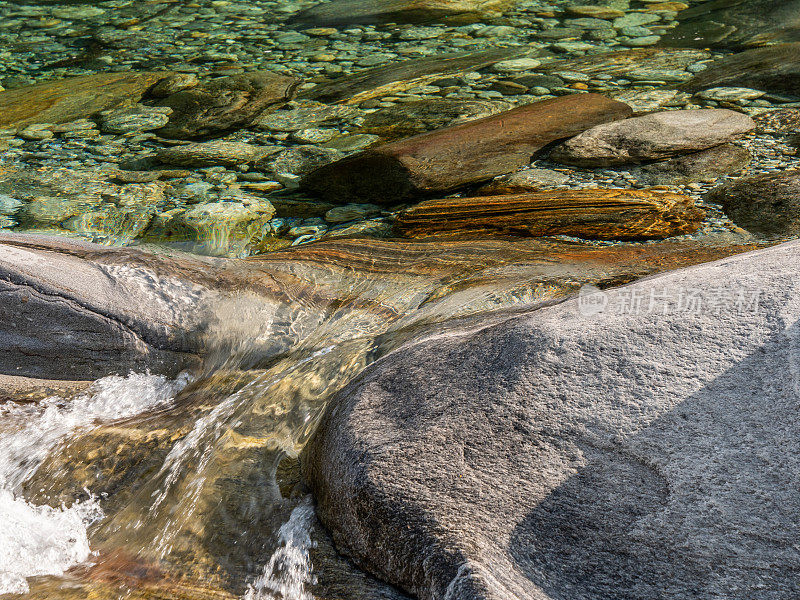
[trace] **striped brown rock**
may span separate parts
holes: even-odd
[[[417,238],[459,235],[519,235],[532,236],[567,235],[586,239],[609,240],[658,239],[695,232],[703,218],[703,211],[695,207],[693,200],[684,195],[646,190],[615,190],[550,190],[520,194],[463,198],[449,198],[425,201],[403,212],[398,218],[397,228],[404,235]]]
[[[378,204],[394,204],[406,199],[445,192],[511,172],[529,164],[535,153],[554,141],[574,136],[597,125],[625,118],[633,114],[629,106],[597,94],[576,94],[548,100],[524,106],[492,116],[380,146],[324,166],[308,174],[301,183],[304,189],[331,202],[370,202]]]

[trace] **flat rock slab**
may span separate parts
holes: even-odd
[[[157,103],[161,106],[166,106],[173,110],[167,125],[156,132],[163,137],[178,139],[193,139],[217,135],[253,124],[267,110],[291,99],[299,84],[298,80],[269,71],[257,71],[250,73],[220,78],[172,94]]]
[[[301,94],[301,97],[328,103],[358,104],[368,99],[386,96],[393,93],[430,82],[445,76],[480,70],[503,60],[529,54],[531,50],[527,48],[499,48],[480,52],[449,54],[394,62],[387,66],[375,67],[322,83]]]
[[[776,173],[768,173],[742,178],[715,188],[706,195],[708,200],[722,205],[725,212],[736,224],[751,232],[769,236],[795,236],[800,234],[800,170],[795,169]]]
[[[205,167],[218,165],[229,166],[254,163],[268,155],[273,154],[281,150],[281,146],[258,146],[242,142],[210,141],[212,142],[196,143],[162,149],[156,152],[156,157],[160,162],[171,165],[195,167]]]
[[[705,212],[695,207],[692,199],[684,195],[646,190],[558,190],[532,192],[520,194],[461,198],[449,198],[425,201],[401,213],[397,219],[397,230],[408,237],[426,237],[446,235],[517,235],[534,236],[565,235],[588,239],[611,240],[630,240],[657,239],[696,232]]]
[[[724,48],[738,49],[749,46],[759,46],[771,43],[800,41],[800,0],[712,0],[683,11],[679,14],[680,25],[662,37],[661,44],[667,47]]]
[[[386,141],[391,141],[494,115],[510,109],[511,105],[505,102],[482,100],[427,99],[418,101],[401,103],[391,107],[382,108],[365,116],[359,131],[380,136]]]
[[[711,53],[699,49],[673,48],[637,48],[635,49],[595,54],[582,57],[561,59],[543,63],[539,70],[547,72],[572,71],[594,76],[607,75],[638,79],[657,79],[667,73],[674,74],[684,70],[690,65],[709,58]]]
[[[789,94],[800,96],[800,43],[790,43],[748,50],[719,59],[711,64],[707,70],[701,72],[685,84],[684,89],[697,92],[718,87],[738,87],[751,88],[768,92]]]
[[[23,128],[31,124],[48,123],[59,124],[93,116],[102,111],[137,102],[149,88],[170,74],[166,72],[141,72],[139,73],[106,73],[67,78],[0,92],[0,127]]]
[[[402,23],[428,23],[445,21],[449,23],[470,23],[498,16],[515,4],[517,0],[334,0],[314,6],[300,13],[291,19],[290,23],[316,27],[325,26],[338,26],[358,24]]]
[[[586,167],[599,167],[640,163],[703,150],[734,140],[755,129],[755,123],[748,115],[725,109],[701,109],[693,110],[665,111],[596,126],[554,148],[549,158],[560,163]]]
[[[793,243],[655,277],[602,294],[594,292],[490,326],[480,318],[439,332],[384,357],[334,398],[320,428],[303,455],[304,476],[317,497],[317,511],[339,548],[361,567],[423,599],[496,600],[646,600],[724,599],[791,600],[800,595],[800,496],[800,455],[796,442],[800,433],[800,242]]]
[[[630,107],[597,94],[575,94],[524,106],[492,116],[383,145],[343,159],[309,173],[301,182],[301,187],[332,202],[370,202],[378,204],[392,204],[408,198],[444,192],[514,171],[529,164],[534,154],[553,141],[570,137],[601,123],[625,118],[632,113]]]

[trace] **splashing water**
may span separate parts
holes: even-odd
[[[315,511],[309,495],[293,510],[287,522],[280,527],[278,534],[279,548],[274,552],[259,578],[249,585],[242,600],[313,600],[313,596],[305,590],[306,584],[314,584],[309,551],[313,544],[309,534]]]
[[[111,376],[97,381],[89,391],[68,402],[54,397],[36,405],[0,405],[0,418],[3,426],[0,435],[0,516],[0,593],[26,593],[29,589],[25,578],[38,575],[61,575],[69,568],[87,559],[91,552],[87,535],[87,526],[103,516],[98,500],[90,495],[90,499],[73,503],[70,507],[36,506],[21,497],[21,487],[35,472],[53,449],[77,430],[91,427],[94,423],[129,417],[168,403],[188,382],[188,377],[182,376],[173,381],[161,376],[145,374],[132,374],[127,377]]]

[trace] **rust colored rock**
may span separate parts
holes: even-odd
[[[212,136],[250,125],[268,109],[291,99],[299,82],[294,79],[269,71],[260,71],[252,73],[221,78],[173,94],[160,101],[159,105],[173,108],[169,123],[157,132],[163,137],[177,139],[191,139]]]
[[[511,172],[529,164],[535,153],[554,141],[571,137],[600,124],[628,117],[633,113],[629,106],[596,94],[582,94],[561,97],[524,106],[492,116],[380,146],[330,164],[309,173],[301,183],[303,188],[332,202],[371,202],[379,204],[397,203],[405,199],[445,192]]]
[[[139,73],[102,73],[50,81],[7,91],[0,92],[0,127],[17,127],[22,128],[32,124],[45,123],[59,124],[90,117],[104,110],[136,103],[149,88],[170,74],[166,72],[141,72]]]
[[[684,195],[646,190],[554,190],[511,195],[464,198],[450,198],[425,201],[402,213],[398,219],[397,228],[404,235],[417,238],[460,235],[517,235],[532,236],[565,235],[586,239],[607,240],[628,240],[659,239],[695,232],[703,218],[703,211],[695,207],[693,200]]]

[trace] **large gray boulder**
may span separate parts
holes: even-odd
[[[489,326],[480,320],[464,322],[394,351],[337,395],[303,458],[304,475],[318,500],[318,513],[340,549],[366,570],[426,600],[652,600],[718,599],[789,600],[800,596],[800,448],[800,243],[795,242],[644,280],[604,294],[595,292]]]
[[[707,149],[733,140],[755,129],[755,123],[748,115],[725,109],[699,109],[661,112],[598,125],[555,147],[549,158],[557,162],[584,167],[598,167],[637,163],[662,159]]]
[[[0,238],[0,374],[47,379],[92,380],[113,373],[124,375],[133,370],[175,375],[181,370],[197,364],[204,346],[203,333],[210,316],[210,299],[214,294],[211,279],[204,281],[200,273],[213,271],[213,261],[197,258],[193,264],[175,259],[169,260],[135,250],[123,251],[75,241],[4,233]]]

